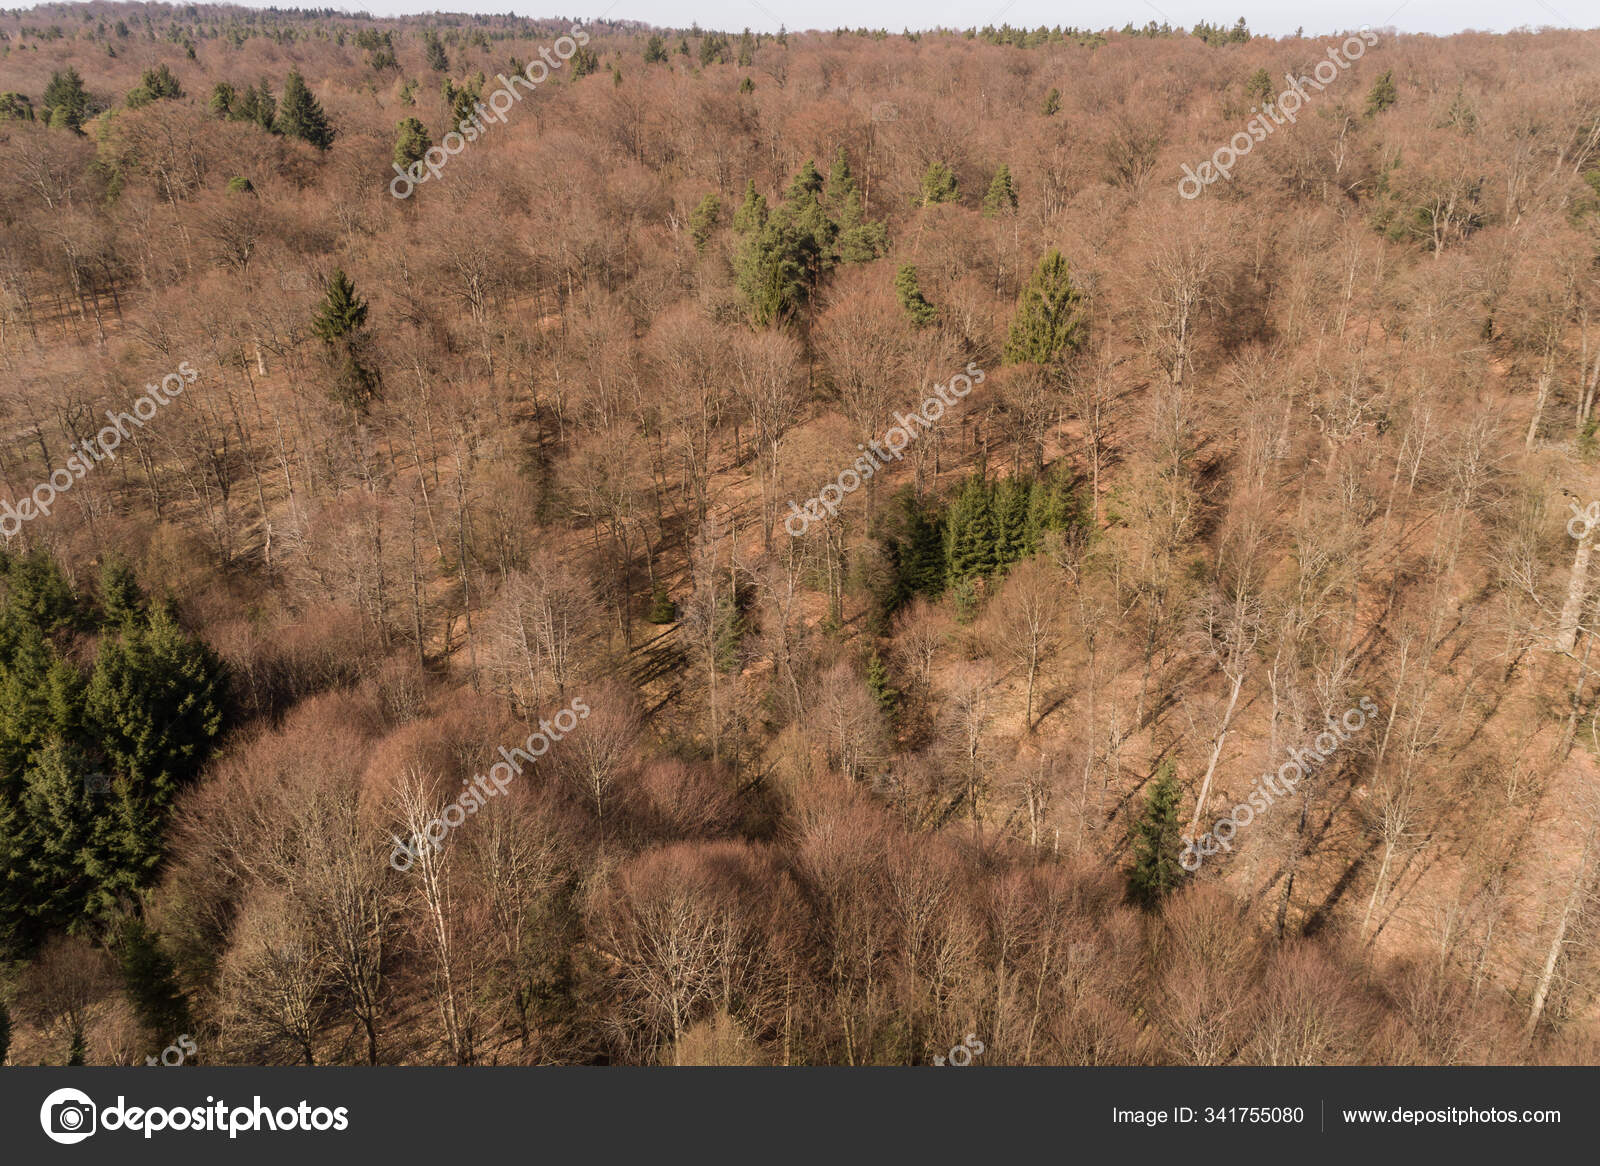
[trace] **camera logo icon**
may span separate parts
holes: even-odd
[[[48,1137],[60,1144],[74,1144],[82,1141],[95,1133],[97,1124],[97,1106],[87,1095],[77,1089],[63,1088],[50,1093],[41,1106],[40,1115],[41,1126]]]

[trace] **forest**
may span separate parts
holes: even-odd
[[[1558,27],[1434,38],[1377,27],[1256,36],[1242,20],[1175,26],[730,31],[486,14],[413,16],[92,0],[0,14],[0,1064],[409,1065],[936,1065],[959,1047],[974,1065],[1596,1064],[1600,1056],[1600,569],[1600,32]]]

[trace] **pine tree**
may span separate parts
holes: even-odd
[[[1068,264],[1058,251],[1052,249],[1041,259],[1021,296],[1017,313],[1013,320],[1004,352],[1007,364],[1026,363],[1049,365],[1063,359],[1081,346],[1086,339],[1087,323],[1080,294],[1072,284]]]
[[[692,239],[697,252],[702,252],[709,241],[719,222],[721,209],[720,202],[713,192],[703,198],[690,218],[690,230]]]
[[[652,34],[648,40],[644,52],[644,61],[648,64],[667,62],[668,57],[661,36]]]
[[[286,79],[275,125],[283,135],[302,139],[320,150],[327,150],[335,139],[335,132],[320,104],[310,92],[298,70],[291,69]]]
[[[1047,93],[1042,108],[1043,115],[1047,117],[1055,115],[1061,109],[1061,97],[1058,89],[1053,87]]]
[[[1017,210],[1018,198],[1008,166],[1002,163],[993,178],[983,203],[983,212],[986,217],[993,218]]]
[[[941,161],[932,162],[922,178],[920,201],[920,205],[924,207],[938,203],[955,202],[958,197],[958,186],[956,178],[952,171]]]
[[[403,170],[422,160],[432,143],[425,125],[416,117],[407,117],[398,123],[398,134],[394,152],[394,163]]]
[[[909,264],[900,266],[895,283],[896,293],[901,305],[916,327],[924,327],[932,323],[937,316],[937,309],[926,299],[921,291],[916,266]]]
[[[1154,909],[1178,884],[1182,876],[1180,858],[1182,846],[1178,810],[1181,793],[1173,762],[1168,760],[1162,762],[1151,784],[1143,813],[1135,825],[1133,842],[1134,864],[1129,880],[1129,894],[1134,901],[1148,910]]]

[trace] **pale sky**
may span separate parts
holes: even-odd
[[[1103,28],[1157,21],[1187,28],[1202,20],[1230,25],[1242,15],[1254,33],[1288,35],[1301,26],[1309,37],[1366,26],[1442,35],[1465,30],[1503,31],[1521,27],[1600,28],[1600,0],[1226,0],[945,0],[556,0],[550,8],[513,6],[502,0],[345,0],[337,6],[384,16],[437,10],[504,13],[509,9],[528,16],[610,17],[684,28],[697,21],[702,27],[729,30],[776,31],[781,24],[795,30],[866,26],[896,31],[940,26],[962,28],[1005,23],[1032,28],[1040,25]],[[274,0],[282,6],[312,5],[319,0]]]

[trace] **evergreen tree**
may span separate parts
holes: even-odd
[[[924,296],[920,289],[917,270],[914,265],[906,264],[900,267],[895,282],[896,293],[902,307],[915,325],[920,328],[932,323],[937,316],[937,310]]]
[[[208,104],[210,112],[219,119],[226,119],[231,116],[234,104],[238,98],[238,94],[232,85],[225,81],[219,81],[214,85]]]
[[[1367,96],[1365,113],[1368,118],[1373,117],[1393,106],[1398,101],[1398,92],[1394,82],[1392,69],[1386,71],[1378,77]]]
[[[1053,87],[1047,93],[1042,108],[1043,115],[1047,117],[1055,115],[1061,109],[1061,97],[1058,89]]]
[[[766,200],[757,191],[753,180],[748,180],[744,199],[733,220],[733,227],[736,232],[743,234],[758,230],[765,225],[768,215]]]
[[[324,299],[317,311],[312,324],[313,332],[326,343],[332,344],[363,329],[368,313],[368,305],[360,298],[352,282],[341,268],[335,270],[328,283]]]
[[[131,917],[121,927],[119,961],[127,996],[152,1048],[160,1048],[191,1028],[190,1005],[178,985],[174,963],[162,948],[156,935],[140,920]]]
[[[90,100],[81,78],[75,68],[68,67],[65,71],[54,71],[43,93],[42,105],[44,121],[52,128],[66,128],[78,133],[90,114]]]
[[[422,160],[426,152],[433,145],[425,125],[416,117],[406,117],[398,123],[397,136],[393,159],[395,164],[403,170]]]
[[[364,410],[381,388],[381,378],[366,358],[365,324],[369,306],[359,296],[352,282],[342,269],[336,269],[329,281],[325,296],[312,322],[312,330],[324,343],[335,366],[333,395],[340,402],[357,411]]]
[[[1063,359],[1082,345],[1086,338],[1087,323],[1080,294],[1072,284],[1067,262],[1057,250],[1050,250],[1040,261],[1022,294],[1017,313],[1012,322],[1004,352],[1007,364],[1026,363],[1049,365]]]
[[[291,69],[286,79],[282,98],[278,110],[276,124],[280,133],[303,140],[321,150],[328,150],[335,137],[335,132],[316,98],[311,94],[298,70]]]
[[[178,80],[165,63],[152,70],[145,70],[142,75],[140,84],[128,94],[126,103],[129,108],[137,108],[157,100],[181,99],[184,95]]]
[[[697,252],[702,252],[719,223],[720,215],[720,202],[713,192],[703,198],[690,218],[690,230],[692,239]]]
[[[276,128],[276,117],[277,103],[266,80],[261,80],[257,86],[247,87],[233,104],[229,113],[230,120],[253,122],[262,129],[275,133],[279,132]]]
[[[872,649],[869,657],[866,681],[868,688],[880,710],[884,715],[892,718],[897,713],[900,694],[892,685],[887,666],[876,649]]]
[[[1058,462],[1043,478],[1034,483],[1030,494],[1026,546],[1029,554],[1048,549],[1059,536],[1087,528],[1091,519],[1087,500],[1075,487],[1069,467]]]
[[[84,777],[88,769],[82,756],[58,738],[44,744],[24,774],[21,808],[26,827],[26,876],[31,893],[28,910],[44,932],[63,929],[89,914],[92,897],[97,889],[91,876],[100,872],[89,856],[94,842],[94,818]]]
[[[948,575],[951,580],[966,580],[991,574],[997,566],[992,487],[980,475],[974,474],[968,478],[952,503],[946,522],[945,539],[945,555]]]
[[[1014,477],[1002,480],[995,485],[993,499],[993,524],[995,539],[995,561],[997,567],[1004,568],[1024,557],[1032,551],[1028,521],[1033,485],[1026,480]]]
[[[447,72],[449,68],[449,61],[447,52],[435,33],[428,31],[424,36],[426,62],[430,69],[437,72]]]
[[[825,204],[830,214],[836,217],[842,216],[848,198],[853,194],[859,194],[858,186],[849,165],[846,150],[841,145],[836,152],[825,188]]]
[[[1247,81],[1245,87],[1245,95],[1247,99],[1257,101],[1264,110],[1274,96],[1271,76],[1264,67],[1258,67]]]
[[[922,180],[919,204],[924,207],[938,203],[955,202],[958,197],[958,184],[954,174],[941,160],[931,163]]]
[[[755,86],[751,77],[747,76],[741,82],[738,91],[742,96],[754,92]]]
[[[662,63],[667,61],[668,57],[661,36],[652,34],[648,40],[644,52],[644,60],[647,64]]]
[[[787,216],[773,215],[761,229],[748,235],[737,262],[738,283],[748,302],[754,322],[760,327],[797,312],[807,298],[811,237],[792,223]]]
[[[580,45],[572,59],[572,75],[575,80],[598,71],[600,64],[598,54],[589,47]]]
[[[132,570],[121,556],[111,556],[102,565],[100,577],[100,606],[107,622],[114,625],[127,626],[141,622],[145,616],[144,597]]]
[[[1180,857],[1182,849],[1178,809],[1181,793],[1172,760],[1162,762],[1151,784],[1142,815],[1135,825],[1133,842],[1134,864],[1129,880],[1129,897],[1148,910],[1153,909],[1176,887],[1182,876]]]
[[[31,100],[27,95],[9,91],[0,93],[0,121],[35,121],[35,115]]]
[[[1008,166],[1002,163],[993,178],[983,203],[983,212],[986,217],[996,217],[1017,209],[1018,198]]]
[[[157,608],[147,625],[102,636],[100,651],[85,693],[84,710],[101,750],[117,774],[104,842],[108,865],[131,887],[144,885],[161,856],[166,813],[177,790],[197,773],[222,729],[225,675],[221,662],[208,646],[186,635],[166,611]]]

